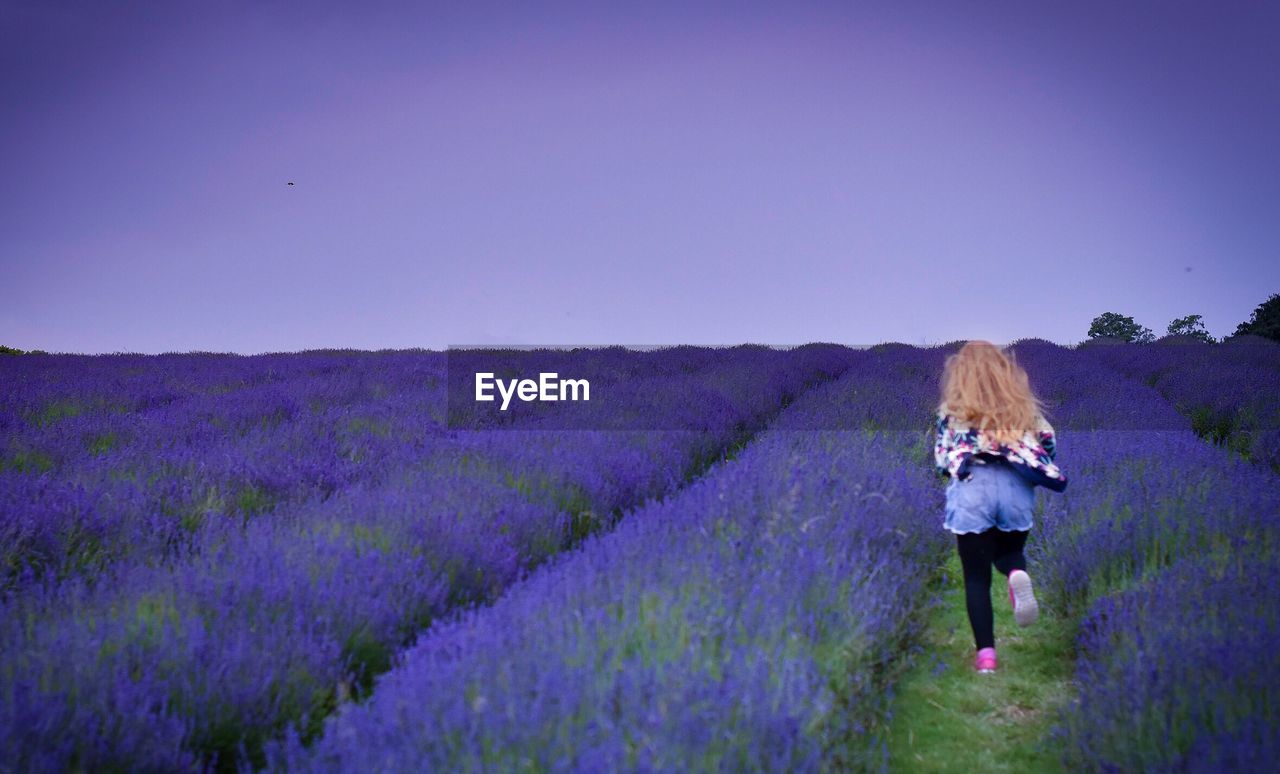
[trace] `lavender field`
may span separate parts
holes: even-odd
[[[24,355],[0,360],[0,771],[265,769],[333,771],[879,770],[890,765],[885,738],[897,678],[922,655],[917,643],[952,542],[941,526],[943,488],[931,465],[931,419],[946,347],[808,345],[797,349],[683,347],[641,353],[610,349],[582,353],[612,386],[645,395],[625,410],[671,420],[635,430],[551,429],[537,412],[515,412],[499,426],[459,430],[447,421],[445,355],[429,351],[326,351],[247,357],[206,354],[143,356]],[[1073,479],[1066,494],[1040,497],[1029,557],[1043,605],[1076,621],[1076,692],[1047,739],[1067,770],[1257,769],[1280,755],[1280,617],[1274,599],[1280,568],[1280,345],[1264,342],[1060,346],[1030,339],[1013,346],[1059,431],[1060,460]]]

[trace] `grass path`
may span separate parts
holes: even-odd
[[[899,681],[889,733],[890,767],[893,771],[1019,772],[1063,770],[1047,737],[1057,709],[1070,699],[1073,692],[1072,626],[1046,609],[1042,598],[1040,620],[1028,628],[1017,628],[1011,613],[1004,577],[995,571],[992,586],[999,668],[995,674],[977,674],[972,667],[974,647],[964,604],[963,583],[958,559],[953,552],[947,563],[938,606],[932,608],[918,661]]]

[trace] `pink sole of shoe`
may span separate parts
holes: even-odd
[[[978,673],[983,674],[987,674],[995,672],[997,667],[997,660],[994,648],[984,648],[977,653],[975,659],[975,668]]]

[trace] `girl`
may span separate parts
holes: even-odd
[[[937,470],[952,479],[947,488],[944,527],[955,534],[965,582],[966,604],[977,650],[974,667],[983,674],[997,669],[990,590],[993,565],[1008,578],[1009,595],[1017,624],[1027,627],[1037,619],[1038,611],[1023,551],[1033,520],[1034,486],[1041,485],[1058,492],[1066,488],[1066,478],[1054,463],[1056,448],[1054,433],[1030,387],[1026,372],[1001,350],[986,341],[971,341],[946,361],[943,377],[942,402],[937,413],[934,455]]]

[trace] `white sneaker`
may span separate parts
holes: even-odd
[[[1022,627],[1029,626],[1038,619],[1038,604],[1033,592],[1031,580],[1028,574],[1022,570],[1015,570],[1010,573],[1008,580],[1010,601],[1013,607],[1015,622]]]

